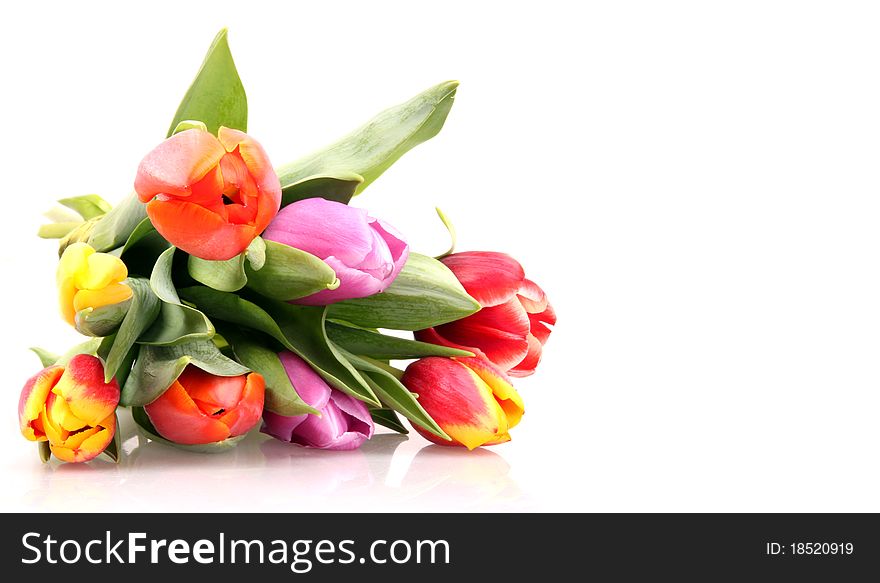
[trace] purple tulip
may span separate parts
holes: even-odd
[[[356,449],[373,435],[374,425],[369,411],[364,403],[331,387],[301,358],[290,352],[281,352],[279,357],[299,396],[309,405],[320,411],[321,417],[311,414],[284,416],[264,410],[262,432],[283,441],[314,448],[334,450],[349,450]]]
[[[263,233],[264,238],[308,252],[322,259],[335,271],[341,285],[334,290],[324,290],[293,302],[307,305],[325,305],[348,299],[365,297],[384,291],[398,275],[408,257],[408,245],[393,227],[368,215],[365,210],[320,198],[311,198],[298,201],[283,208]]]

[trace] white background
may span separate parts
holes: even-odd
[[[0,24],[3,226],[0,246],[3,386],[0,421],[2,510],[283,510],[880,511],[878,452],[880,316],[878,161],[880,157],[880,13],[868,2],[386,2],[281,2],[13,3],[4,8]],[[549,293],[560,317],[537,374],[518,383],[528,409],[510,444],[469,453],[428,447],[421,437],[380,437],[357,453],[307,451],[255,436],[230,455],[200,456],[144,442],[124,423],[126,459],[122,464],[40,465],[34,446],[19,437],[15,413],[20,385],[40,367],[27,346],[63,351],[78,337],[56,314],[54,279],[55,244],[33,236],[44,212],[60,197],[95,192],[115,202],[130,190],[139,159],[158,143],[216,31],[228,25],[230,43],[250,98],[250,129],[278,166],[339,137],[381,110],[449,77],[463,82],[446,127],[437,138],[407,155],[355,202],[408,233],[413,250],[436,255],[448,244],[432,206],[440,204],[458,227],[460,249],[497,249],[513,254]]]

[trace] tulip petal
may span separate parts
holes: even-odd
[[[508,373],[510,376],[522,378],[533,374],[541,359],[543,349],[542,344],[538,338],[532,334],[528,334],[528,343],[529,349],[525,358],[518,364],[509,370]]]
[[[518,292],[519,298],[525,310],[530,314],[535,314],[543,312],[547,308],[548,302],[545,292],[536,284],[532,281],[526,278],[523,282]]]
[[[97,308],[109,305],[117,304],[125,301],[132,297],[133,293],[130,287],[121,283],[113,283],[100,290],[91,290],[87,289],[79,290],[73,297],[72,305],[75,312],[88,308]]]
[[[256,235],[254,227],[247,225],[228,224],[222,217],[196,204],[175,200],[157,200],[147,203],[147,212],[154,226],[164,238],[183,251],[200,258],[208,260],[228,260],[244,251]]]
[[[529,318],[518,299],[514,298],[502,304],[482,309],[478,312],[461,320],[435,327],[436,333],[455,343],[464,346],[474,346],[480,349],[487,358],[504,370],[508,370],[520,362],[528,353]]]
[[[242,392],[240,401],[231,409],[218,418],[223,423],[229,427],[230,436],[233,437],[244,434],[251,430],[259,421],[263,412],[265,389],[265,380],[259,373],[251,373],[246,376],[245,386]]]
[[[310,406],[319,410],[325,407],[330,400],[332,389],[304,360],[292,352],[283,350],[278,356],[297,394]]]
[[[177,443],[189,445],[211,443],[224,440],[229,437],[230,433],[228,426],[218,420],[203,413],[189,396],[184,388],[179,382],[175,381],[160,397],[145,407],[145,411],[156,429],[162,437]]]
[[[165,140],[149,153],[140,163],[135,182],[135,188],[141,201],[148,202],[157,195],[188,196],[192,185],[204,177],[215,167],[226,152],[222,144],[209,132],[198,129],[191,129],[179,133]]]
[[[97,357],[86,354],[75,355],[68,363],[64,372],[53,389],[53,392],[65,400],[72,413],[86,425],[95,426],[108,416],[114,412],[119,401],[120,391],[115,378],[108,383],[104,383],[104,365]]]
[[[106,253],[93,253],[87,256],[85,269],[79,270],[74,283],[80,289],[99,290],[111,284],[123,281],[128,275],[126,266],[120,258]]]
[[[406,263],[409,253],[409,247],[404,238],[398,231],[388,224],[378,219],[370,218],[370,226],[377,232],[388,247],[393,264],[393,268],[389,276],[387,276],[389,286],[398,275]]]
[[[284,442],[292,442],[293,432],[306,420],[309,415],[307,414],[291,416],[286,416],[274,413],[268,410],[264,410],[263,415],[264,422],[260,431]]]
[[[39,415],[44,411],[46,402],[51,390],[65,371],[62,366],[52,366],[42,370],[27,381],[21,391],[18,408],[20,429],[24,437],[32,441],[43,441],[47,439]]]
[[[514,259],[508,255],[496,252],[464,252],[453,254],[440,259],[455,275],[467,292],[471,296],[484,307],[491,307],[507,302],[520,290],[525,276],[522,266]]]
[[[66,462],[83,462],[88,461],[96,457],[105,450],[112,440],[116,430],[116,418],[114,413],[101,422],[98,426],[89,428],[83,431],[72,434],[64,441],[59,443],[50,443],[50,448],[54,456]]]
[[[241,400],[246,381],[244,376],[220,377],[207,372],[195,366],[187,366],[177,380],[203,412],[209,415],[213,415],[219,410],[230,409],[236,406]]]
[[[480,377],[491,390],[493,395],[498,402],[507,417],[508,430],[514,427],[520,422],[524,412],[524,402],[506,374],[485,358],[477,357],[455,358],[464,364]]]
[[[374,244],[373,230],[368,226],[366,210],[319,198],[310,198],[298,201],[283,208],[265,231],[264,237],[310,253],[322,259],[332,256],[347,266],[357,266],[364,260]]]

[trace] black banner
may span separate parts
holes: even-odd
[[[3,516],[4,573],[18,577],[62,576],[66,582],[106,574],[125,576],[137,573],[181,578],[210,576],[221,580],[260,576],[260,581],[337,581],[350,577],[380,577],[386,581],[478,580],[521,581],[528,574],[583,580],[599,575],[626,578],[636,575],[707,581],[737,577],[799,577],[805,579],[851,580],[854,575],[877,573],[880,566],[880,521],[878,515],[796,514],[223,514],[15,514]]]

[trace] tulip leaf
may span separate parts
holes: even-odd
[[[133,345],[149,326],[154,324],[160,311],[160,302],[145,279],[139,278],[130,278],[126,281],[133,292],[130,305],[114,338],[107,354],[105,366],[105,382],[109,382],[120,369]]]
[[[50,445],[48,441],[41,441],[37,443],[38,447],[38,453],[40,458],[43,463],[48,463],[51,458],[51,452]]]
[[[89,220],[96,217],[104,215],[112,209],[112,205],[99,196],[93,194],[61,199],[57,202],[75,211],[85,220]]]
[[[371,409],[370,413],[374,423],[381,425],[402,434],[407,434],[410,432],[402,423],[394,410],[387,408],[379,408],[377,409]]]
[[[387,335],[381,333],[336,322],[328,321],[326,325],[327,333],[330,340],[350,352],[355,354],[383,360],[399,360],[420,358],[430,356],[452,357],[457,356],[469,357],[474,355],[468,351]]]
[[[160,255],[153,269],[150,279],[150,286],[155,294],[161,301],[161,310],[153,326],[138,340],[140,344],[171,345],[198,339],[210,339],[214,334],[214,327],[206,315],[194,308],[182,304],[172,280],[172,267],[175,248],[171,247]]]
[[[402,330],[419,330],[439,325],[463,318],[480,310],[480,305],[469,296],[450,270],[440,262],[430,257],[410,252],[406,264],[392,284],[383,292],[364,298],[346,300],[329,306],[328,317],[337,320],[342,320],[365,328],[382,328]]]
[[[41,225],[38,230],[37,236],[43,239],[61,239],[68,235],[76,229],[82,224],[82,221],[65,221]]]
[[[356,173],[364,179],[355,189],[355,194],[359,193],[377,178],[397,160],[412,148],[436,135],[442,127],[451,108],[458,84],[456,81],[448,81],[430,88],[406,102],[383,111],[363,126],[328,147],[277,169],[283,190],[308,177],[315,176],[339,177]]]
[[[83,342],[74,346],[59,357],[57,359],[54,364],[65,366],[75,355],[84,354],[96,355],[96,354],[105,339],[99,338],[91,338]]]
[[[358,174],[341,171],[332,176],[312,176],[300,179],[282,190],[282,197],[281,206],[283,207],[294,202],[310,198],[323,198],[327,200],[348,204],[358,188],[363,182],[364,178]]]
[[[281,415],[292,416],[312,413],[319,414],[317,410],[305,403],[297,393],[284,367],[276,353],[243,333],[229,329],[222,332],[223,336],[231,345],[236,358],[244,365],[263,376],[265,381],[265,409]]]
[[[198,120],[183,120],[178,123],[170,133],[169,136],[191,129],[197,129],[203,131],[208,131],[206,124]]]
[[[401,383],[398,377],[402,376],[403,372],[388,366],[383,366],[374,361],[343,351],[343,353],[356,368],[361,371],[382,404],[402,414],[408,419],[433,434],[445,440],[451,440],[448,436],[418,402],[416,396]]]
[[[181,295],[213,318],[257,330],[274,338],[305,361],[330,385],[358,399],[377,406],[379,403],[366,381],[348,361],[342,357],[327,339],[324,327],[325,307],[298,306],[266,299],[266,309],[235,294],[221,292],[205,287],[191,287],[180,290]]]
[[[54,365],[59,359],[59,355],[50,352],[46,350],[39,347],[31,347],[30,350],[35,353],[40,360],[43,367],[48,367]]]
[[[175,443],[160,436],[151,421],[148,415],[143,407],[132,407],[132,418],[146,437],[151,440],[175,447],[183,450],[198,453],[223,453],[233,448],[246,437],[246,434],[241,435],[218,442],[205,444],[189,445]]]
[[[257,272],[251,265],[244,265],[248,287],[269,298],[284,301],[298,299],[321,291],[338,287],[339,282],[333,269],[318,257],[306,252],[281,243],[266,240],[265,245],[265,262]]]
[[[120,255],[122,255],[150,234],[154,233],[158,234],[149,218],[144,218],[134,229],[130,234],[122,248]]]
[[[123,320],[131,304],[131,298],[122,302],[115,304],[107,305],[96,308],[88,307],[80,311],[75,314],[75,327],[77,331],[84,335],[98,337],[104,337],[114,333]]]
[[[121,445],[121,441],[119,424],[118,415],[116,415],[115,426],[115,430],[113,438],[107,446],[101,453],[110,459],[113,463],[119,463],[120,459]]]
[[[209,49],[197,75],[178,108],[167,133],[171,136],[181,121],[196,120],[203,122],[211,133],[216,135],[220,125],[246,132],[248,114],[247,97],[228,45],[227,31],[224,27],[216,36]]]
[[[149,404],[163,394],[182,373],[187,366],[191,364],[211,374],[218,376],[236,376],[249,373],[250,369],[223,355],[211,340],[196,340],[187,343],[165,346],[141,345],[138,356],[128,378],[121,391],[120,404],[124,406],[143,406]]]
[[[207,286],[220,291],[231,292],[237,291],[244,287],[248,280],[245,270],[245,263],[255,270],[261,269],[264,265],[266,260],[266,245],[262,238],[256,237],[244,252],[228,260],[220,261],[205,260],[191,255],[188,258],[188,271],[190,276],[197,281]]]
[[[96,251],[105,252],[115,249],[125,244],[128,239],[147,216],[145,205],[138,199],[137,194],[133,192],[105,214],[98,219],[88,238],[88,242]]]

